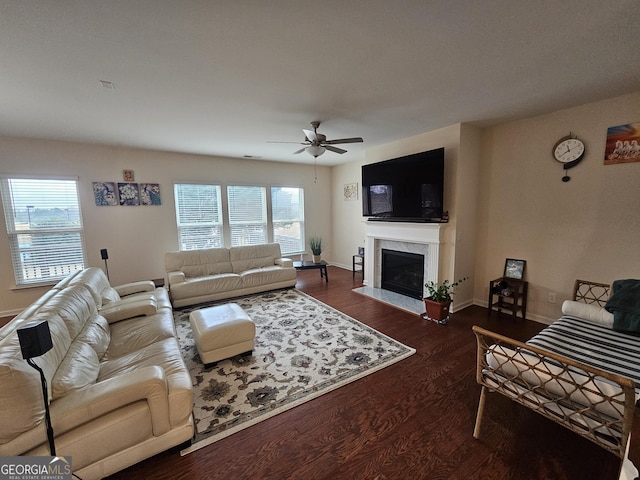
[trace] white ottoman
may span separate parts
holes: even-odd
[[[203,364],[207,364],[231,357],[243,353],[251,353],[254,347],[255,331],[255,324],[244,311],[235,303],[222,305],[193,311],[190,315],[190,322],[199,355]]]

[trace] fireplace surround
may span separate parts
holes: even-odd
[[[424,255],[424,272],[421,284],[423,289],[422,295],[424,295],[424,284],[428,281],[438,282],[439,255],[441,230],[442,225],[435,223],[371,222],[365,221],[365,261],[364,284],[375,289],[382,289],[382,249],[386,249],[415,254]]]

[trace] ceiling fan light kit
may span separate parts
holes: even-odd
[[[327,149],[321,146],[310,146],[305,148],[306,152],[308,153],[315,158],[316,158],[324,153],[325,153],[326,150]]]

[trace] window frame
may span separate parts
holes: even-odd
[[[0,192],[16,288],[27,288],[54,285],[71,273],[83,269],[87,264],[87,257],[78,177],[58,176],[16,175],[0,175]],[[58,224],[34,228],[31,219],[38,210],[48,210],[52,212],[66,210],[67,221],[71,222],[70,209],[78,210],[73,216],[77,222],[75,226]],[[50,182],[51,189],[47,196],[33,197],[34,192],[42,193],[42,186],[19,189],[11,182]],[[28,223],[22,223],[20,229],[17,219],[24,216],[20,208],[26,208]],[[73,184],[73,202],[65,203],[69,198],[69,183]],[[20,236],[28,236],[30,241],[28,250],[26,243],[21,243]],[[53,189],[53,182],[67,182],[66,189],[61,185]],[[70,236],[71,240],[68,244],[60,241],[60,236]],[[43,245],[36,249],[32,249],[35,240]],[[59,251],[59,255],[52,255],[50,250],[55,247]],[[52,207],[55,204],[67,207]],[[27,272],[32,269],[32,276]],[[29,266],[27,260],[33,264]]]
[[[225,247],[224,205],[222,203],[222,186],[218,184],[208,183],[186,182],[176,182],[173,189],[176,220],[178,247],[179,251],[185,251],[209,248]],[[216,219],[210,222],[182,222],[180,211],[180,196],[178,193],[178,188],[183,186],[204,187],[214,188],[215,192],[217,207],[217,216],[215,208],[211,212]],[[214,240],[211,245],[205,246],[200,245],[193,248],[183,248],[184,243],[183,239],[188,238],[185,233],[183,237],[183,232],[187,229],[200,229],[198,228],[206,229],[208,228],[219,231],[218,239],[221,244]],[[195,245],[194,241],[191,245]]]

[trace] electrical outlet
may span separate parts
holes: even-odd
[[[554,292],[549,292],[548,295],[548,303],[550,303],[555,304],[557,299],[556,297],[556,293]]]

